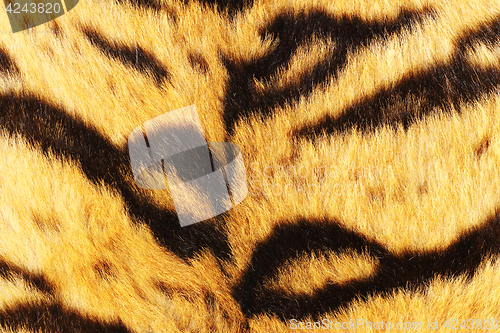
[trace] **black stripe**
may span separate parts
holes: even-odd
[[[72,310],[67,309],[59,304],[44,303],[40,304],[20,304],[10,308],[0,310],[0,328],[16,331],[22,329],[39,332],[84,333],[131,333],[121,322],[110,323],[106,323],[93,319],[87,317]]]
[[[73,310],[67,309],[57,303],[43,303],[41,304],[18,304],[6,307],[0,310],[0,328],[7,329],[14,331],[20,329],[28,329],[33,331],[52,332],[86,332],[111,332],[124,333],[131,332],[121,323],[103,323],[98,320],[88,318],[80,314]],[[46,277],[42,274],[35,274],[6,261],[0,259],[0,277],[10,280],[14,278],[19,278],[32,287],[49,296],[54,297],[56,288],[54,284],[48,281]]]
[[[313,220],[299,220],[294,224],[275,228],[267,239],[261,242],[256,246],[250,262],[237,286],[233,289],[233,296],[239,304],[244,314],[250,316],[265,313],[270,315],[275,314],[284,320],[288,315],[289,319],[298,317],[291,316],[296,308],[295,301],[296,297],[282,293],[275,294],[271,291],[264,289],[263,283],[278,273],[280,268],[288,261],[295,259],[302,255],[310,253],[325,253],[329,251],[338,252],[353,250],[360,253],[365,252],[377,257],[387,255],[387,251],[381,246],[354,232],[344,229],[335,221]],[[316,303],[310,302],[309,305],[313,311]]]
[[[10,55],[3,49],[0,49],[0,72],[10,75],[15,74],[19,74],[19,70],[17,66]]]
[[[355,17],[337,17],[319,10],[299,14],[285,13],[281,14],[260,31],[261,38],[272,38],[277,45],[275,49],[268,54],[258,59],[246,62],[235,61],[223,55],[223,61],[227,69],[229,77],[224,104],[224,121],[229,135],[233,135],[235,124],[243,118],[247,118],[253,113],[257,113],[263,117],[268,117],[272,115],[273,108],[297,101],[302,97],[309,95],[317,86],[333,77],[346,65],[347,57],[350,52],[367,45],[376,38],[386,38],[391,35],[400,33],[404,29],[410,29],[416,24],[433,15],[432,9],[425,9],[421,11],[402,11],[393,21],[368,21]],[[271,88],[262,93],[257,92],[253,85],[254,79],[270,81],[273,75],[277,74],[279,69],[285,68],[299,47],[305,43],[309,42],[314,37],[333,40],[332,52],[323,60],[316,64],[310,72],[300,75],[295,82],[290,84],[283,88]]]
[[[219,13],[226,14],[230,17],[232,17],[236,14],[252,7],[255,0],[183,0],[184,4],[188,4],[193,2],[197,2],[202,4],[211,8],[216,8]]]
[[[135,185],[129,183],[126,179],[132,179],[132,175],[127,146],[116,147],[95,128],[85,123],[75,116],[70,116],[63,110],[53,106],[37,97],[31,96],[21,96],[10,93],[5,95],[0,95],[0,129],[14,135],[22,135],[30,144],[46,153],[51,153],[64,160],[71,160],[81,165],[82,170],[89,180],[96,184],[103,183],[115,189],[123,197],[127,210],[138,223],[146,223],[160,243],[183,258],[189,258],[194,256],[205,248],[212,250],[215,256],[222,260],[230,260],[230,251],[226,233],[224,227],[224,220],[222,216],[181,228],[175,213],[160,208],[147,197],[139,192]]]
[[[414,251],[394,256],[381,245],[362,236],[341,227],[334,221],[300,220],[296,225],[277,227],[266,240],[258,244],[250,262],[242,278],[233,291],[233,295],[246,315],[250,317],[265,314],[270,316],[275,315],[285,322],[293,318],[303,319],[309,316],[317,318],[326,313],[348,307],[349,303],[357,299],[366,301],[370,296],[379,295],[386,296],[397,290],[415,291],[426,287],[432,278],[439,276],[449,278],[461,276],[471,279],[481,263],[490,256],[500,254],[500,214],[496,214],[493,218],[465,233],[443,251]],[[379,263],[374,274],[368,278],[352,281],[341,285],[331,284],[318,289],[311,294],[301,294],[265,289],[263,285],[266,279],[276,274],[281,266],[288,260],[295,259],[303,253],[335,251],[353,250],[359,253],[366,253],[378,259]]]
[[[55,290],[55,286],[50,282],[41,274],[35,274],[2,259],[0,259],[0,277],[6,279],[19,278],[31,286],[43,293],[53,295]]]
[[[490,46],[499,42],[500,40],[500,15],[490,21],[483,24],[475,28],[471,28],[468,32],[467,31],[461,39],[461,41],[459,44],[459,49],[465,52],[468,47],[472,47],[478,44],[485,44]]]
[[[164,81],[168,81],[170,78],[170,73],[162,63],[151,54],[146,51],[139,46],[134,47],[123,45],[117,45],[107,40],[95,30],[88,28],[83,28],[82,31],[89,41],[103,53],[108,56],[117,59],[127,66],[133,68],[146,75],[151,75],[159,87]]]
[[[396,128],[400,127],[407,129],[416,122],[433,113],[455,111],[460,112],[464,105],[476,102],[499,89],[500,85],[500,68],[494,67],[484,68],[472,65],[466,58],[466,49],[480,42],[490,43],[500,39],[497,34],[500,30],[500,17],[494,21],[484,25],[477,30],[465,33],[457,45],[455,55],[446,63],[437,64],[426,70],[410,73],[391,87],[380,90],[372,96],[362,99],[346,109],[337,117],[326,115],[316,123],[307,125],[292,134],[299,138],[314,139],[321,135],[327,135],[346,132],[355,128],[361,131],[370,132],[381,126],[386,125]]]

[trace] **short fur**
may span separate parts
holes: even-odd
[[[428,322],[445,323],[447,319],[500,320],[500,136],[500,2],[484,0],[347,1],[307,0],[186,1],[168,0],[82,0],[73,10],[52,22],[13,35],[6,15],[0,16],[0,192],[0,331],[5,332],[295,332],[293,323],[366,321],[424,323],[422,331],[431,331]],[[163,113],[195,103],[208,141],[232,141],[242,149],[250,195],[240,204],[223,215],[181,229],[169,191],[145,190],[134,185],[128,154],[127,137],[134,128]],[[360,331],[380,331],[375,327],[363,326]]]

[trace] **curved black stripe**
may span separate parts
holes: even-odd
[[[337,117],[327,115],[316,123],[307,125],[292,134],[299,138],[313,139],[319,136],[345,132],[355,128],[362,131],[372,131],[381,126],[388,125],[394,128],[400,127],[407,129],[414,123],[433,113],[455,111],[460,112],[464,104],[473,103],[500,89],[500,68],[493,66],[486,68],[479,67],[472,64],[466,59],[466,49],[480,42],[489,43],[498,42],[500,38],[500,18],[481,26],[478,30],[465,33],[457,44],[455,55],[448,62],[437,64],[426,70],[410,73],[391,87],[380,90],[372,96],[362,99],[346,109]]]
[[[265,117],[271,116],[273,108],[297,101],[300,98],[308,95],[319,85],[336,76],[341,69],[346,66],[347,57],[350,52],[367,45],[376,38],[385,38],[409,28],[433,15],[432,10],[425,9],[419,12],[413,11],[402,11],[393,21],[367,21],[354,17],[337,17],[319,10],[295,15],[290,13],[282,13],[260,32],[262,38],[271,37],[277,44],[276,48],[266,55],[258,59],[246,62],[236,62],[223,55],[223,61],[227,69],[229,77],[224,103],[224,120],[228,133],[232,136],[236,123],[242,118],[248,118],[253,112]],[[271,88],[262,93],[257,92],[253,85],[254,79],[263,80],[269,80],[289,63],[294,54],[301,45],[311,40],[313,36],[333,40],[332,52],[323,60],[315,65],[310,72],[300,75],[295,82],[290,84],[283,88]]]
[[[22,329],[27,329],[34,332],[50,332],[73,333],[132,333],[121,323],[104,323],[95,319],[91,319],[80,314],[75,311],[67,309],[59,304],[44,303],[40,304],[20,304],[10,308],[0,310],[0,327],[4,329],[9,329],[15,331]]]
[[[327,115],[314,124],[305,126],[292,134],[299,138],[314,139],[321,135],[328,135],[345,132],[355,128],[361,131],[368,132],[385,125],[395,128],[401,127],[406,130],[414,123],[433,113],[455,111],[460,112],[463,107],[461,103],[471,103],[477,101],[500,88],[500,68],[478,69],[462,59],[455,58],[448,65],[439,65],[427,70],[423,73],[415,73],[401,80],[392,88],[379,90],[374,96],[366,98],[345,110],[337,117]]]
[[[90,319],[78,313],[74,310],[68,309],[57,303],[43,303],[41,304],[19,304],[9,307],[0,310],[0,328],[7,329],[14,331],[20,329],[28,329],[33,331],[54,332],[66,332],[70,333],[77,332],[107,332],[126,333],[131,332],[121,323],[103,323],[96,319]],[[44,293],[54,297],[56,287],[53,283],[49,282],[43,274],[35,274],[6,261],[0,259],[0,277],[10,280],[14,277],[20,278],[29,285]]]
[[[19,70],[16,64],[12,58],[5,50],[1,49],[0,50],[0,72],[10,75],[15,74],[19,74]]]
[[[55,286],[50,282],[41,274],[35,274],[2,259],[0,259],[0,277],[6,279],[10,279],[13,277],[19,278],[31,286],[35,288],[43,293],[53,295],[55,290]]]
[[[230,259],[230,251],[222,217],[219,216],[209,220],[181,228],[174,212],[161,209],[126,180],[133,179],[127,147],[116,147],[95,128],[85,123],[76,117],[70,116],[65,112],[34,96],[21,96],[11,93],[0,96],[0,130],[15,135],[22,135],[30,144],[46,153],[50,153],[59,158],[71,160],[79,164],[89,180],[96,184],[103,183],[115,189],[123,198],[129,213],[138,222],[147,224],[161,244],[183,258],[190,258],[205,248],[211,249],[216,257],[222,260]]]
[[[170,74],[163,64],[151,54],[146,51],[139,46],[132,47],[124,45],[119,46],[107,40],[100,34],[96,31],[89,28],[83,28],[82,31],[89,41],[103,53],[108,56],[117,59],[129,67],[135,68],[137,70],[142,73],[151,75],[159,87],[162,83],[170,79]]]
[[[338,310],[356,299],[365,300],[370,296],[379,295],[388,295],[397,290],[413,291],[427,286],[431,279],[438,276],[445,277],[464,276],[468,278],[473,277],[477,269],[484,260],[490,256],[500,254],[500,214],[497,213],[494,217],[465,233],[443,251],[409,252],[399,255],[393,255],[381,245],[362,236],[341,227],[334,221],[301,220],[295,225],[277,227],[267,239],[258,245],[242,278],[233,291],[233,295],[246,315],[250,317],[262,314],[275,315],[284,321],[294,318],[303,319],[309,316],[318,318],[325,313]],[[331,284],[317,290],[311,295],[289,293],[265,289],[263,285],[266,279],[275,275],[286,260],[293,259],[304,253],[335,251],[350,250],[366,253],[378,259],[379,263],[374,274],[368,278],[352,281],[341,285]]]
[[[472,47],[478,44],[483,44],[492,45],[498,43],[500,40],[500,16],[477,27],[471,29],[465,33],[461,40],[459,44],[459,49],[465,52],[467,47]]]
[[[270,236],[256,246],[250,262],[242,277],[233,291],[233,296],[239,304],[244,314],[251,316],[263,313],[279,315],[282,319],[300,318],[296,316],[291,316],[297,306],[295,302],[298,297],[266,290],[263,286],[264,281],[276,275],[278,271],[286,262],[297,258],[302,255],[310,253],[325,253],[330,251],[339,253],[350,249],[360,253],[366,253],[378,257],[387,256],[387,251],[381,246],[363,236],[342,227],[335,221],[317,220],[299,220],[292,225],[281,226],[274,229]],[[310,301],[308,305],[312,311],[317,304]]]

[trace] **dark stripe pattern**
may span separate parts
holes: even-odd
[[[51,283],[41,274],[35,274],[15,265],[0,258],[0,277],[4,279],[11,280],[14,278],[19,278],[32,287],[45,294],[54,294],[55,286]]]
[[[325,313],[347,307],[354,300],[364,300],[377,295],[387,296],[398,290],[410,292],[425,288],[434,277],[454,278],[460,276],[472,278],[486,257],[500,255],[500,213],[464,233],[443,251],[410,251],[396,256],[377,242],[363,235],[346,229],[334,220],[296,220],[294,224],[276,227],[268,238],[258,244],[247,267],[232,293],[246,316],[275,315],[282,320],[311,317],[318,318]],[[418,11],[403,11],[392,21],[367,21],[354,16],[337,17],[318,10],[298,14],[282,13],[260,31],[261,39],[271,38],[277,46],[263,57],[247,61],[237,61],[221,55],[229,76],[224,103],[224,119],[228,135],[232,136],[238,123],[253,115],[269,118],[276,107],[294,103],[337,75],[346,65],[348,55],[363,47],[410,29],[435,15],[431,8]],[[39,97],[26,94],[5,93],[0,96],[0,132],[21,136],[35,148],[62,160],[76,162],[90,181],[97,185],[103,183],[123,197],[127,209],[135,223],[146,223],[160,244],[184,259],[192,258],[205,249],[209,249],[221,262],[232,258],[222,215],[181,229],[174,212],[161,209],[128,181],[132,178],[127,146],[116,146],[94,127]],[[439,63],[425,70],[409,74],[391,87],[364,98],[344,110],[338,118],[328,116],[295,132],[294,137],[313,139],[325,134],[343,133],[355,128],[368,132],[385,124],[406,128],[438,109],[447,112],[460,109],[464,103],[473,103],[497,91],[500,84],[499,68],[477,68],[466,59],[468,49],[480,43],[492,45],[500,40],[500,18],[464,34],[457,44],[455,55],[447,63]],[[17,277],[55,301],[32,304],[20,304],[0,310],[0,328],[14,330],[25,328],[35,331],[56,332],[130,332],[121,322],[105,323],[62,306],[55,298],[55,286],[42,274],[32,273],[9,262],[0,260],[0,278],[11,280]],[[341,284],[328,284],[309,294],[294,293],[266,289],[265,282],[277,275],[286,262],[307,254],[341,253],[347,251],[368,254],[379,263],[371,276]],[[95,30],[84,28],[83,32],[88,40],[107,57],[115,59],[149,77],[159,86],[169,81],[170,74],[166,66],[139,46],[119,45],[108,40]],[[253,80],[268,81],[281,70],[286,68],[299,47],[310,42],[314,37],[332,42],[332,51],[307,73],[300,74],[294,82],[282,88],[271,88],[259,93],[253,86]],[[253,0],[199,0],[204,4],[230,16],[243,11],[253,5]],[[0,50],[0,72],[10,75],[19,73],[16,64],[4,50]],[[206,75],[211,70],[202,55],[192,53],[188,59],[194,69]],[[105,262],[99,262],[93,267],[102,279],[113,278],[113,267]],[[154,10],[162,10],[158,0],[126,0],[138,7]],[[205,296],[205,305],[214,316],[219,307],[216,297],[208,292]],[[489,145],[489,138],[478,146],[476,154],[480,156]],[[246,322],[241,329],[249,329]]]
[[[8,54],[5,50],[1,49],[0,50],[0,72],[9,75],[15,75],[19,74],[19,70],[13,59]]]
[[[93,319],[87,317],[75,311],[67,309],[56,303],[44,303],[40,304],[19,304],[14,307],[0,310],[0,328],[14,330],[27,329],[33,332],[48,332],[75,333],[132,333],[121,323],[106,323]]]
[[[500,38],[500,17],[493,21],[489,22],[474,30],[465,33],[456,46],[455,54],[448,62],[434,65],[428,69],[408,74],[389,88],[380,90],[373,95],[364,98],[342,111],[338,117],[327,115],[316,123],[304,126],[293,134],[298,138],[314,139],[322,135],[329,135],[348,132],[354,128],[364,132],[369,132],[384,125],[388,125],[394,128],[400,127],[406,130],[414,123],[433,113],[440,112],[449,113],[453,111],[460,112],[464,106],[478,101],[499,90],[500,86],[500,68],[494,66],[483,68],[473,65],[466,57],[468,49],[480,43],[491,45],[498,42]]]
[[[240,281],[233,291],[233,295],[240,305],[245,315],[249,317],[265,314],[269,316],[275,315],[284,321],[292,319],[304,319],[308,316],[318,319],[323,315],[331,311],[337,311],[348,306],[354,300],[366,300],[371,296],[381,295],[387,296],[398,290],[410,292],[426,287],[434,277],[452,278],[462,276],[471,279],[480,265],[487,256],[500,254],[500,213],[481,224],[466,232],[443,251],[415,251],[397,255],[391,253],[380,244],[361,235],[340,226],[336,221],[316,220],[298,220],[294,225],[275,228],[269,237],[257,245],[249,265]],[[304,254],[333,252],[340,253],[347,250],[368,254],[378,261],[377,269],[370,277],[341,284],[329,284],[316,290],[311,294],[290,293],[266,289],[263,282],[276,275],[287,260],[293,260]]]
[[[175,212],[162,209],[152,202],[149,198],[137,191],[134,185],[130,184],[126,179],[132,179],[132,175],[127,146],[117,147],[95,128],[84,123],[76,117],[70,116],[62,109],[55,107],[35,96],[21,96],[13,94],[0,95],[0,131],[4,131],[11,135],[21,135],[31,144],[45,153],[51,153],[63,160],[70,160],[78,163],[89,180],[96,184],[104,183],[117,191],[123,198],[128,211],[137,223],[146,223],[161,244],[181,257],[186,259],[194,256],[205,248],[211,249],[215,256],[222,260],[230,259],[230,251],[224,227],[223,216],[219,216],[209,220],[181,228]]]
[[[62,306],[59,302],[44,302],[40,303],[19,303],[15,306],[6,307],[0,310],[0,328],[15,331],[21,329],[27,329],[36,332],[87,333],[93,332],[98,333],[110,332],[115,333],[127,333],[131,332],[121,323],[105,323],[96,319],[90,318],[75,311]],[[36,274],[6,261],[0,258],[0,278],[10,280],[16,278],[21,279],[30,286],[41,292],[52,299],[56,298],[55,293],[56,287],[42,274]]]
[[[285,13],[281,14],[260,31],[261,38],[271,37],[277,44],[275,49],[261,58],[245,62],[232,60],[227,57],[223,57],[223,61],[227,69],[229,76],[224,104],[224,118],[226,129],[231,136],[234,132],[234,128],[239,121],[248,117],[252,114],[257,114],[264,118],[271,117],[275,107],[294,103],[302,97],[307,97],[318,86],[337,76],[338,72],[345,67],[348,54],[366,46],[375,39],[382,38],[387,38],[404,30],[409,29],[433,15],[433,11],[429,8],[418,12],[414,11],[402,11],[393,21],[368,21],[355,17],[337,17],[319,10],[298,14]],[[277,74],[278,70],[286,67],[299,47],[311,41],[313,36],[332,41],[332,52],[323,60],[315,64],[309,72],[299,75],[295,82],[290,84],[283,88],[270,88],[263,93],[257,92],[253,85],[254,80],[270,81],[273,75]]]
[[[184,4],[188,4],[193,2],[197,2],[204,5],[209,8],[215,9],[222,14],[226,14],[230,17],[232,17],[236,14],[245,10],[249,8],[253,5],[254,1],[252,0],[183,0]]]
[[[163,64],[151,54],[147,52],[139,46],[132,47],[124,45],[117,45],[107,40],[100,34],[96,31],[89,28],[84,28],[83,32],[90,42],[104,54],[121,62],[127,66],[136,69],[142,74],[151,76],[156,82],[159,87],[166,81],[169,81],[171,75]]]

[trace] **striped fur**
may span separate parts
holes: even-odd
[[[426,331],[428,322],[469,319],[500,320],[500,199],[500,2],[484,0],[355,1],[297,0],[194,1],[190,0],[83,0],[69,13],[49,23],[11,35],[6,14],[0,18],[0,174],[0,332],[295,332],[292,323],[321,321],[422,322]],[[134,185],[126,139],[133,129],[162,113],[195,103],[208,142],[232,141],[241,148],[248,178],[249,196],[231,211],[203,222],[180,228],[170,191],[146,190]],[[379,331],[365,326],[360,331]]]

